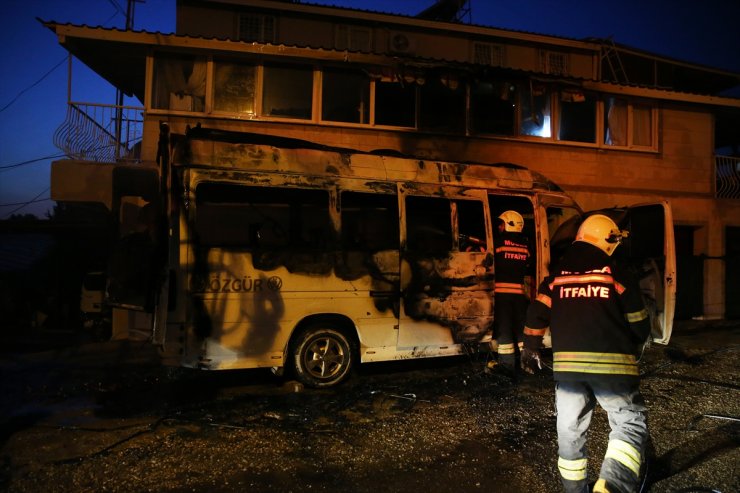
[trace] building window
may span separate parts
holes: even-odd
[[[496,66],[504,66],[503,56],[504,50],[503,46],[487,43],[474,42],[473,45],[473,62],[477,64]]]
[[[525,85],[522,90],[520,96],[520,107],[521,109],[519,131],[520,135],[548,138],[552,137],[551,124],[551,103],[550,88],[544,84],[534,82],[530,82],[529,85]]]
[[[643,104],[634,104],[626,99],[611,96],[604,99],[604,144],[608,146],[623,147],[636,147],[655,148],[653,131],[654,123],[654,110],[651,105]]]
[[[265,15],[247,14],[239,14],[238,29],[238,40],[243,41],[254,41],[264,43],[274,43],[276,37],[275,26],[276,22],[274,17]]]
[[[470,107],[472,131],[479,134],[515,135],[517,86],[507,81],[498,81],[478,80],[472,82]]]
[[[346,25],[339,25],[336,30],[335,43],[335,49],[342,50],[365,52],[371,52],[371,40],[372,40],[370,28]]]
[[[558,140],[589,143],[596,143],[596,120],[597,98],[592,94],[573,89],[565,89],[560,91],[559,106],[558,135]]]
[[[322,120],[328,121],[365,124],[369,122],[370,80],[369,76],[361,71],[350,72],[346,70],[330,69],[324,69],[322,79]]]
[[[556,52],[544,50],[540,50],[540,70],[544,73],[556,75],[568,75],[569,71],[568,54],[566,53]]]
[[[312,119],[313,82],[313,71],[311,67],[299,66],[290,66],[264,65],[262,104],[262,115],[301,119]]]
[[[465,80],[460,80],[457,76],[446,73],[428,73],[424,84],[419,86],[420,105],[419,112],[419,128],[425,130],[465,133],[466,121],[465,114],[466,101]]]
[[[375,123],[378,125],[383,125],[403,127],[415,127],[416,106],[416,85],[413,81],[411,82],[396,80],[381,79],[376,81],[375,86]]]
[[[605,101],[604,121],[605,137],[605,144],[612,146],[627,146],[627,135],[628,105],[626,100],[618,98],[610,97]]]
[[[254,104],[255,98],[256,67],[252,65],[234,63],[216,62],[214,69],[213,100],[214,110],[254,116],[255,112]]]
[[[153,109],[166,109],[178,111],[185,111],[202,112],[205,108],[205,101],[207,65],[205,58],[190,56],[170,56],[157,56],[154,61],[154,70],[152,99],[151,104]]]
[[[632,142],[634,146],[647,147],[651,147],[653,143],[652,140],[652,108],[647,105],[633,105],[632,118],[633,123],[632,130]]]

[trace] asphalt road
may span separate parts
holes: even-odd
[[[363,366],[345,385],[328,390],[301,389],[296,383],[273,376],[269,371],[201,372],[160,368],[154,349],[145,342],[118,342],[66,345],[48,351],[8,350],[0,357],[0,405],[0,490],[14,492],[160,492],[209,491],[304,492],[308,491],[541,492],[559,491],[552,379],[547,372],[514,384],[485,370],[487,355]],[[677,324],[670,346],[649,346],[642,359],[643,391],[648,404],[652,446],[649,474],[643,492],[740,492],[740,372],[737,365],[740,343],[740,322],[693,323]],[[608,430],[606,415],[598,409],[591,426],[589,471],[595,480],[606,445]]]

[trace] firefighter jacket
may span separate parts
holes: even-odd
[[[538,350],[548,325],[551,331],[554,375],[556,380],[604,381],[636,381],[639,376],[636,354],[639,347],[650,334],[650,322],[637,283],[627,271],[621,268],[602,250],[588,243],[576,241],[566,252],[561,260],[539,287],[537,297],[528,310],[525,331],[525,347]]]
[[[528,271],[530,256],[527,236],[521,233],[503,231],[494,240],[495,293],[525,294],[524,278]]]

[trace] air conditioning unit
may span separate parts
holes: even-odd
[[[390,53],[403,54],[414,54],[416,50],[416,42],[414,38],[407,33],[397,32],[390,32],[388,40],[388,50]]]

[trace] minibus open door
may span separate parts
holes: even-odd
[[[632,268],[639,280],[644,300],[652,321],[651,341],[662,344],[668,344],[672,333],[676,294],[676,261],[673,222],[671,209],[666,200],[658,203],[639,204],[623,208],[616,208],[590,212],[586,215],[598,212],[612,217],[620,228],[629,231],[629,236],[614,253],[616,260],[624,262]]]
[[[627,243],[626,253],[631,259],[644,261],[640,284],[652,321],[651,337],[654,343],[668,344],[672,333],[676,296],[676,264],[674,230],[672,212],[668,203],[664,201],[659,203],[634,205],[628,209],[627,226],[637,240],[632,243]]]
[[[639,281],[645,303],[651,319],[651,341],[662,344],[668,344],[672,332],[676,295],[676,262],[672,214],[669,204],[665,201],[656,203],[640,204],[627,207],[612,208],[586,212],[581,216],[575,216],[562,223],[551,239],[551,261],[555,263],[575,237],[579,226],[586,217],[595,214],[603,214],[613,219],[620,228],[629,231],[629,235],[613,254],[616,261],[630,268]]]

